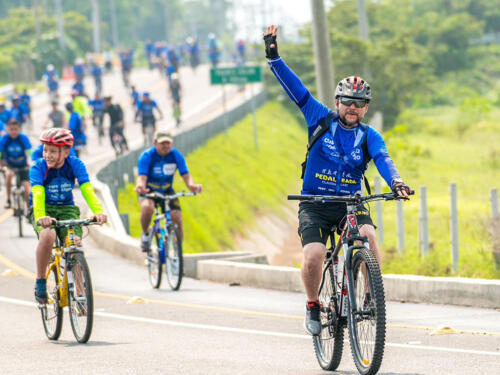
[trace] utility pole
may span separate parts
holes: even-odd
[[[57,16],[58,29],[59,37],[59,42],[61,51],[62,59],[62,63],[64,66],[65,62],[65,49],[64,28],[63,16],[62,5],[62,0],[55,0],[55,4]]]
[[[165,19],[164,23],[165,27],[165,39],[168,43],[169,37],[169,7],[168,0],[164,0],[164,15]]]
[[[39,13],[38,0],[32,0],[32,6],[34,14],[34,22],[36,34],[37,41],[39,41],[41,36],[41,26],[40,22]]]
[[[368,41],[369,39],[369,28],[367,15],[366,11],[365,0],[357,0],[358,19],[358,23],[360,39],[364,41]]]
[[[99,54],[100,50],[100,22],[99,5],[99,1],[97,0],[92,0],[92,11],[93,33],[93,38],[94,52]]]
[[[333,65],[331,57],[331,54],[329,33],[323,0],[311,0],[312,12],[312,25],[313,45],[315,60],[316,82],[319,100],[329,106],[334,104],[334,82]]]
[[[119,46],[119,37],[117,23],[116,9],[114,0],[110,0],[111,21],[112,33],[113,46],[117,49]]]

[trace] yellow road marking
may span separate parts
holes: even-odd
[[[0,216],[0,223],[4,222],[6,220],[13,215],[14,212],[13,209],[9,209],[1,215]]]
[[[150,299],[144,299],[144,303],[150,303],[166,305],[189,308],[216,311],[220,311],[250,315],[297,320],[303,320],[304,316],[299,316],[283,314],[271,313],[248,310],[221,307],[217,306],[213,306],[183,303],[171,301]],[[0,262],[15,271],[19,274],[35,281],[36,275],[13,262],[0,254]],[[104,292],[94,291],[94,295],[104,297],[128,301],[135,297],[130,296]],[[410,329],[417,330],[433,331],[437,328],[433,327],[416,326],[397,324],[387,324],[387,327],[394,328]],[[494,336],[500,336],[500,332],[491,332],[468,330],[456,330],[456,334],[472,334]]]

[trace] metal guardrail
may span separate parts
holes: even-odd
[[[244,117],[252,111],[252,103],[250,98],[249,100],[220,116],[206,123],[178,134],[174,138],[175,148],[179,150],[186,155],[198,148],[211,138],[226,130]],[[108,186],[116,207],[118,208],[118,190],[125,187],[127,182],[134,183],[135,179],[134,169],[136,168],[138,158],[145,148],[131,151],[124,155],[110,162],[97,172],[97,179]],[[262,92],[254,96],[255,103],[255,107],[258,108],[267,101],[267,96],[266,92]]]

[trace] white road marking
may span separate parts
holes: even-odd
[[[127,315],[101,312],[96,311],[93,315],[107,318],[116,319],[163,325],[191,328],[248,334],[269,336],[302,339],[311,339],[311,336],[298,334],[294,334],[279,332],[256,330],[236,328],[211,325],[192,323],[147,318]],[[500,356],[500,352],[496,352],[453,348],[433,346],[427,346],[406,344],[386,343],[387,347],[422,350],[437,351],[472,354],[481,355]],[[37,303],[0,296],[0,302],[32,307],[36,307]]]

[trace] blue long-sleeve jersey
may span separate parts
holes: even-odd
[[[390,187],[396,179],[400,179],[399,174],[393,161],[389,156],[385,143],[380,133],[371,127],[361,123],[353,128],[345,128],[339,120],[338,115],[334,114],[328,131],[314,144],[309,153],[303,183],[302,194],[316,194],[351,195],[361,191],[361,183],[369,160],[373,159],[380,174]],[[288,95],[301,110],[307,122],[309,139],[322,119],[333,111],[314,98],[293,71],[279,58],[268,61],[272,71]]]

